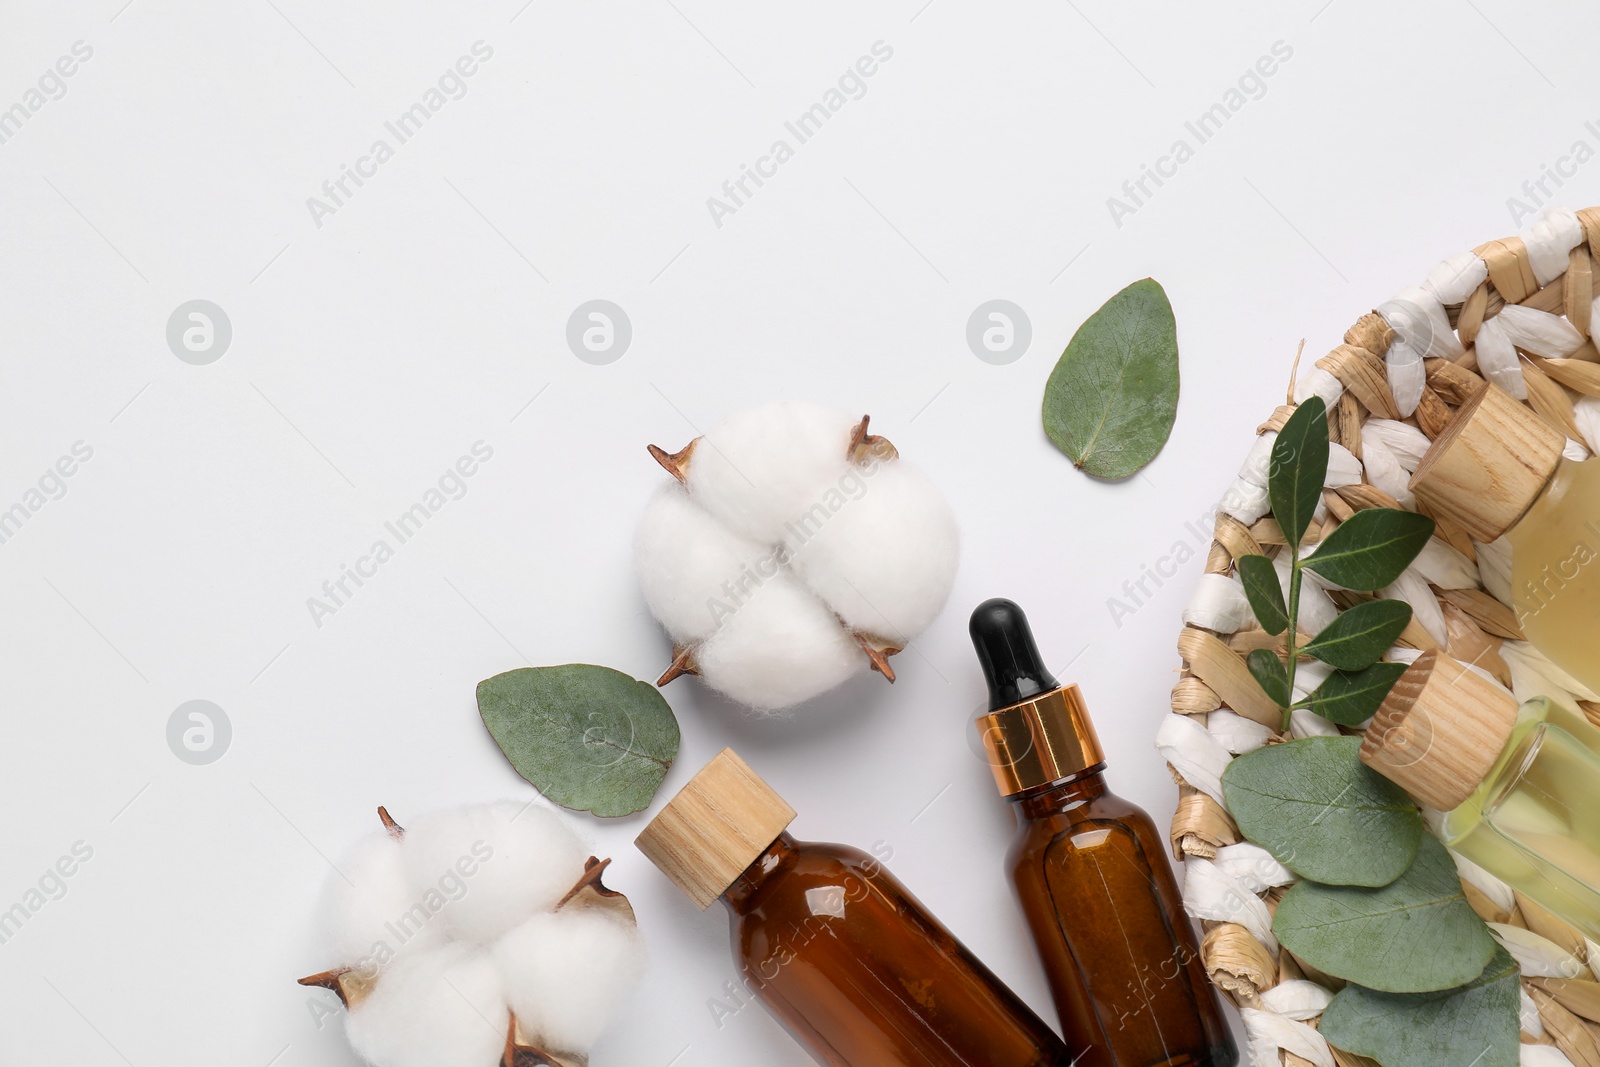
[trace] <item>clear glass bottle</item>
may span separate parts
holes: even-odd
[[[1420,802],[1445,813],[1437,825],[1443,842],[1563,919],[1591,940],[1600,941],[1600,742],[1600,733],[1581,714],[1539,697],[1518,706],[1514,697],[1441,653],[1428,652],[1409,668],[1369,726],[1361,759],[1408,790]]]
[[[848,846],[798,841],[785,830],[796,813],[730,749],[723,749],[647,826],[635,843],[701,909],[720,898],[729,912],[734,954],[744,984],[822,1065],[845,1067],[1071,1067],[1073,1056],[1051,1029],[923,907],[873,856]]]
[[[1453,521],[1481,543],[1493,542],[1505,534],[1511,547],[1513,607],[1523,632],[1542,653],[1591,689],[1600,692],[1600,457],[1579,462],[1563,458],[1565,436],[1493,384],[1464,403],[1421,461],[1410,483],[1419,503],[1436,517]]]
[[[1195,935],[1167,860],[1163,837],[1143,809],[1110,793],[1104,778],[1104,756],[1077,686],[1061,686],[1044,668],[1022,610],[1010,600],[994,599],[979,606],[972,616],[970,631],[988,682],[991,710],[977,720],[1001,793],[1014,805],[1020,829],[1008,859],[1018,897],[1038,948],[1070,1047],[1081,1051],[1078,1067],[1235,1067],[1239,1055],[1218,998],[1205,972]]]

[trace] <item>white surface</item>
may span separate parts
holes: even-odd
[[[651,678],[670,657],[627,572],[633,516],[662,476],[643,445],[678,446],[727,413],[782,394],[863,410],[946,491],[964,527],[964,559],[950,608],[898,665],[898,685],[864,677],[787,721],[749,721],[687,680],[668,690],[685,733],[670,792],[723,744],[733,744],[799,808],[801,835],[893,848],[892,870],[1047,1017],[1049,999],[1001,869],[1011,825],[965,730],[983,695],[964,631],[968,610],[991,594],[1023,602],[1053,663],[1084,687],[1110,754],[1112,786],[1166,822],[1175,792],[1150,742],[1171,685],[1178,614],[1202,563],[1208,514],[1283,388],[1298,339],[1320,355],[1350,322],[1453,252],[1518,229],[1506,201],[1581,141],[1600,146],[1583,105],[1599,14],[1579,3],[1268,4],[826,4],[779,10],[694,0],[606,4],[319,5],[292,0],[7,6],[0,39],[0,108],[82,39],[94,55],[0,150],[0,312],[5,348],[0,406],[0,506],[9,506],[80,439],[94,455],[0,550],[5,730],[0,756],[0,909],[81,840],[94,854],[0,951],[0,1061],[328,1066],[353,1062],[325,996],[292,981],[323,966],[308,920],[329,864],[386,803],[398,818],[462,800],[529,795],[480,728],[473,684],[524,662],[598,661]],[[1044,378],[1075,326],[1123,284],[1152,274],[1177,308],[1185,383],[1173,440],[1145,473],[1119,486],[1089,482],[1046,442],[1037,419]],[[695,913],[630,846],[644,816],[605,824],[574,818],[639,909],[655,958],[628,1022],[596,1051],[595,1067],[807,1063],[757,1007],[715,1025],[707,1004],[733,974],[721,915]],[[316,626],[305,604],[480,439],[494,456],[348,603]],[[705,203],[881,39],[894,57],[720,229]],[[494,57],[320,229],[305,204],[480,39]],[[1280,40],[1294,55],[1144,206],[1115,226],[1105,205]],[[216,701],[233,722],[232,748],[209,767],[180,763],[164,740],[168,716],[189,699]],[[625,307],[635,336],[620,362],[592,367],[566,350],[567,315],[596,297]],[[979,362],[963,336],[972,309],[998,297],[1027,309],[1033,347],[1008,367]],[[227,309],[233,346],[209,367],[179,362],[163,336],[172,309],[200,297]],[[1119,628],[1106,602],[1182,545],[1194,556]],[[1584,162],[1558,198],[1573,208],[1596,201],[1600,163]]]

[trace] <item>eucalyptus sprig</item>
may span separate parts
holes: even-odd
[[[1293,709],[1306,708],[1337,723],[1354,726],[1371,716],[1406,666],[1378,661],[1411,621],[1411,608],[1401,600],[1375,600],[1353,606],[1301,646],[1298,620],[1304,572],[1310,570],[1335,585],[1355,591],[1376,591],[1396,581],[1428,542],[1435,523],[1425,516],[1393,508],[1369,508],[1355,513],[1302,558],[1300,549],[1318,504],[1328,469],[1329,449],[1326,407],[1320,396],[1304,401],[1283,425],[1271,449],[1267,496],[1286,541],[1289,555],[1287,604],[1274,563],[1261,554],[1239,557],[1239,576],[1258,623],[1271,635],[1285,634],[1283,659],[1270,649],[1255,649],[1246,660],[1252,675],[1283,713],[1282,730],[1288,730]],[[1312,656],[1336,669],[1315,691],[1297,701],[1292,698],[1299,656]]]

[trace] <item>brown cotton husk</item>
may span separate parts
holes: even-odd
[[[694,450],[701,439],[697,437],[677,453],[668,453],[663,449],[653,444],[647,446],[648,453],[681,484],[687,484],[687,470]]]
[[[505,1048],[499,1067],[588,1067],[589,1059],[586,1054],[548,1052],[528,1043],[519,1026],[516,1016],[513,1012],[510,1017]]]
[[[889,657],[902,652],[901,648],[858,632],[852,632],[852,638],[862,650],[871,664],[871,669],[883,675],[888,682],[893,683],[896,677],[893,669],[889,662]]]
[[[897,449],[883,436],[870,434],[868,430],[870,415],[864,415],[858,424],[853,427],[845,458],[853,463],[861,465],[897,459],[899,455]]]
[[[627,897],[619,892],[609,889],[603,884],[602,874],[612,861],[608,858],[603,860],[591,855],[585,862],[585,872],[571,890],[558,902],[553,910],[599,908],[622,915],[631,923],[636,923],[636,916]]]
[[[674,657],[672,662],[666,670],[657,680],[656,685],[662,687],[679,677],[686,675],[698,675],[699,671],[695,662],[692,649],[682,646],[674,646]]]

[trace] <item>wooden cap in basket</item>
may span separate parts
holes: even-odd
[[[1395,684],[1368,727],[1359,755],[1363,762],[1405,788],[1418,802],[1442,811],[1450,811],[1465,801],[1493,768],[1514,730],[1519,704],[1510,693],[1441,652],[1425,652]]]
[[[1429,449],[1415,471],[1409,485],[1418,500],[1436,516],[1453,520],[1481,542],[1494,542],[1522,517],[1549,481],[1561,459],[1565,436],[1492,383],[1468,398]]]
[[[700,770],[645,828],[635,841],[636,846],[702,910],[718,899],[788,826],[797,813],[730,748],[725,748]]]

